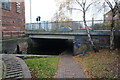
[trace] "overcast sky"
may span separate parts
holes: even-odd
[[[41,16],[41,21],[50,21],[52,16],[53,16],[56,11],[56,5],[54,1],[55,0],[31,0],[32,5],[31,3],[32,9],[31,8],[32,12],[32,22],[35,22],[37,17],[37,16]],[[25,0],[25,9],[26,15],[25,13],[26,17],[26,22],[30,22],[30,0]]]
[[[36,20],[37,16],[41,16],[41,21],[51,21],[51,17],[52,18],[54,14],[57,10],[56,4],[54,0],[31,0],[32,5],[31,3],[31,5],[32,9],[31,7],[32,13],[32,22],[36,22]],[[25,0],[25,11],[26,19],[26,23],[30,22],[30,0]],[[82,20],[82,13],[79,11],[73,11],[72,18],[74,21],[78,21]],[[93,15],[93,11],[94,12],[92,8],[86,15],[87,19],[87,20],[91,20]],[[98,15],[94,15],[94,18],[99,19],[103,19],[103,12],[98,13],[101,15],[96,14]],[[86,1],[91,1],[89,0],[88,0]]]

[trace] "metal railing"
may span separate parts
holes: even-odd
[[[64,27],[69,27],[73,30],[71,31],[77,31],[82,29],[80,28],[85,28],[84,23],[83,21],[68,21],[66,22],[46,22],[42,23],[44,22],[38,23],[30,23],[32,24],[28,23],[27,22],[26,26],[27,31],[32,31],[30,30],[37,31],[58,31],[59,28],[63,26]],[[96,20],[92,21],[94,20],[88,20],[90,21],[86,21],[89,28],[91,28],[93,30],[110,30],[111,27],[110,26],[111,22],[110,24],[110,21]],[[115,26],[117,26],[114,28],[118,28],[120,31],[120,25],[119,27],[120,23],[117,23],[117,21]]]

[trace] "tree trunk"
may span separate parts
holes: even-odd
[[[113,50],[114,48],[114,28],[111,28],[110,39],[110,50]]]
[[[99,51],[94,44],[90,34],[90,32],[86,22],[86,15],[84,10],[83,12],[83,20],[86,30],[88,37],[92,47],[95,52],[99,52]]]
[[[110,50],[113,50],[114,48],[114,26],[115,20],[113,19],[114,17],[113,13],[112,15],[111,26],[110,39]]]

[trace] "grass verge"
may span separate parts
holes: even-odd
[[[96,53],[92,52],[94,51],[87,52],[85,56],[79,55],[78,55],[74,57],[75,61],[76,61],[80,64],[83,69],[85,73],[88,78],[118,78],[120,76],[119,73],[119,66],[120,68],[119,58],[120,58],[118,54],[117,55],[117,51],[113,51],[111,52],[107,50],[101,50],[100,52]]]
[[[54,78],[55,74],[56,70],[57,72],[57,67],[59,59],[59,57],[49,57],[47,58],[40,58],[26,59],[25,60],[26,63],[29,68],[33,79],[44,78]]]

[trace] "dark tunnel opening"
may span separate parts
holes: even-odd
[[[29,47],[29,52],[27,53],[31,54],[46,55],[57,55],[62,53],[63,52],[70,53],[68,54],[73,54],[73,40],[63,39],[30,39],[32,40],[31,43],[33,44],[29,45],[30,49]]]

